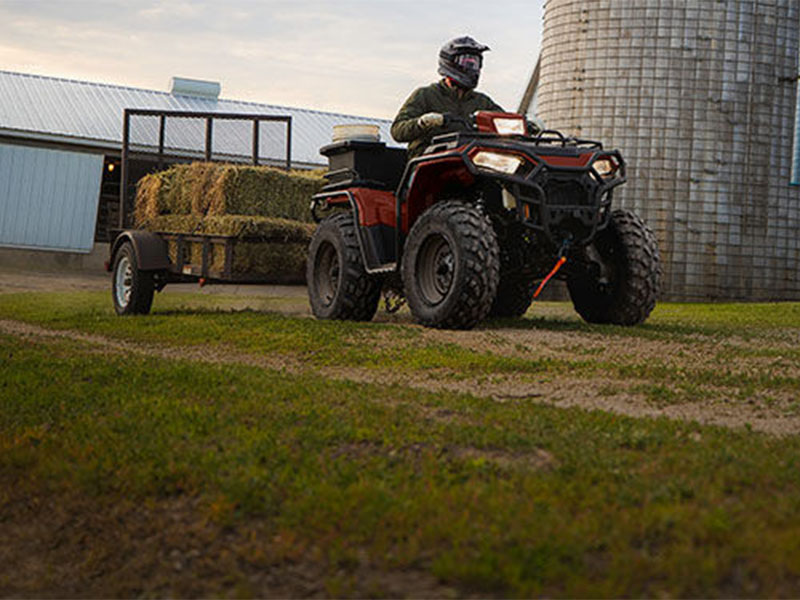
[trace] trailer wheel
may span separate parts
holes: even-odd
[[[608,227],[599,233],[587,252],[601,265],[602,277],[572,276],[567,279],[567,285],[574,307],[584,320],[591,323],[614,324],[627,326],[639,324],[645,321],[655,306],[660,286],[661,271],[659,251],[655,235],[633,211],[617,210],[612,213]]]
[[[323,220],[317,228],[311,240],[307,265],[307,280],[309,299],[313,314],[318,318],[367,321],[372,319],[378,306],[382,282],[379,278],[368,274],[365,270],[356,233],[356,228],[352,213],[337,213]]]
[[[488,217],[475,207],[458,201],[447,201],[436,204],[425,212],[413,226],[407,240],[403,258],[402,273],[403,284],[411,312],[422,325],[439,328],[456,329],[470,329],[488,315],[497,290],[500,264],[498,244],[494,230]]]
[[[112,274],[112,297],[115,310],[118,315],[141,314],[149,313],[152,305],[155,287],[153,272],[140,270],[134,249],[130,242],[124,242],[116,253]]]

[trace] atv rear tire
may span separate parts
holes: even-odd
[[[140,270],[138,260],[132,244],[126,241],[121,245],[114,258],[112,273],[112,296],[115,312],[119,315],[148,314],[151,310],[155,288],[154,276],[153,272]]]
[[[320,223],[315,232],[310,243],[307,264],[307,282],[310,304],[314,315],[321,319],[333,319],[367,321],[372,319],[377,309],[381,288],[380,279],[367,273],[364,267],[352,213],[338,213],[327,218]]]
[[[604,278],[572,276],[567,279],[567,286],[575,309],[588,323],[613,324],[628,326],[639,324],[645,321],[655,306],[660,287],[661,271],[659,251],[655,235],[633,211],[617,210],[611,214],[609,225],[598,234],[592,245],[607,274]]]
[[[497,290],[499,275],[499,250],[497,240],[489,218],[476,207],[456,201],[445,201],[430,207],[415,223],[407,239],[403,256],[402,277],[405,293],[411,312],[420,324],[430,327],[452,329],[471,329],[488,315]]]

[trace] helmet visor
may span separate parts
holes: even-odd
[[[472,71],[476,72],[480,71],[482,63],[482,57],[478,54],[463,54],[456,56],[454,62],[466,71]]]

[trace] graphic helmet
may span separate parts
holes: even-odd
[[[441,49],[439,55],[439,64],[438,73],[446,77],[451,77],[456,83],[471,90],[477,86],[482,65],[482,53],[489,50],[489,47],[481,44],[469,36],[462,36],[449,41]]]

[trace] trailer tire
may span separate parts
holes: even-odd
[[[661,273],[660,257],[656,239],[652,231],[635,213],[625,210],[617,210],[612,213],[607,227],[598,234],[592,245],[609,274],[605,282],[595,278],[574,276],[567,279],[567,286],[575,309],[586,322],[628,326],[640,324],[645,321],[655,306],[660,287]]]
[[[155,288],[154,273],[150,271],[142,271],[132,244],[127,240],[120,247],[115,255],[112,272],[112,297],[115,310],[118,315],[148,314],[151,310]]]
[[[418,322],[425,326],[448,329],[471,329],[488,315],[497,290],[500,266],[498,241],[490,220],[483,212],[474,206],[457,201],[443,201],[433,206],[420,216],[412,228],[405,245],[402,268],[402,279],[410,310]]]
[[[378,306],[382,282],[379,277],[368,274],[365,269],[357,236],[356,227],[352,213],[347,212],[332,215],[323,220],[318,226],[311,240],[307,265],[307,282],[310,306],[314,315],[320,319],[332,319],[366,321],[372,320]]]

